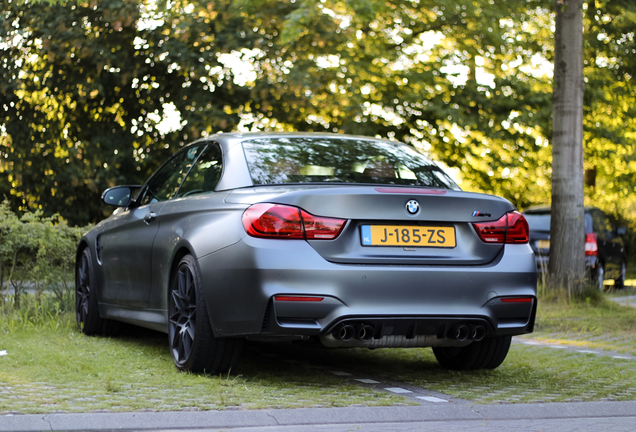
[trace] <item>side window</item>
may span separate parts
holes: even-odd
[[[593,224],[592,217],[590,213],[586,212],[584,216],[585,217],[584,221],[585,225],[585,234],[594,232],[593,229]]]
[[[200,193],[213,191],[220,179],[222,168],[222,162],[221,151],[217,145],[211,144],[207,148],[197,161],[190,171],[178,192],[178,196],[182,197]]]
[[[183,180],[189,171],[199,155],[205,146],[195,146],[179,153],[172,158],[153,175],[144,189],[144,194],[140,205],[150,204],[155,202],[167,200],[175,196]]]

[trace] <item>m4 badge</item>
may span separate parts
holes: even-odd
[[[477,211],[474,211],[472,214],[473,217],[491,217],[491,214],[489,213]]]

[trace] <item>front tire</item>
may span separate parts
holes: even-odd
[[[211,374],[227,373],[237,362],[242,346],[243,340],[230,338],[216,338],[213,334],[207,309],[202,291],[200,274],[194,258],[189,254],[182,258],[172,279],[169,294],[169,346],[174,363],[179,370]]]
[[[436,358],[443,368],[454,370],[496,369],[505,359],[509,350],[512,336],[498,336],[484,339],[478,342],[474,342],[464,347],[434,347],[433,351]]]

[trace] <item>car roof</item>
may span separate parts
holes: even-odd
[[[388,143],[395,145],[400,145],[407,146],[407,144],[397,141],[393,141],[388,139],[359,135],[342,134],[338,133],[316,132],[232,132],[228,133],[218,133],[202,138],[195,142],[208,141],[215,141],[222,145],[233,145],[240,142],[252,139],[275,138],[305,138],[309,137],[318,138],[333,138],[346,140],[349,139],[363,140]]]

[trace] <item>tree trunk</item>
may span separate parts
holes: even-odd
[[[552,172],[551,239],[549,267],[549,282],[552,287],[564,287],[577,291],[582,289],[585,273],[584,244],[585,246],[584,227],[583,130],[583,96],[584,88],[582,50],[583,29],[582,14],[582,0],[556,0],[556,19],[553,97],[553,122],[552,143],[553,153]]]

